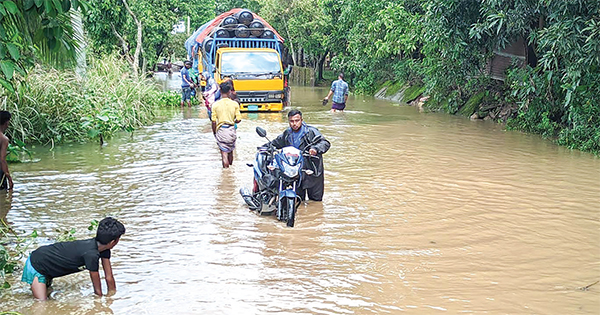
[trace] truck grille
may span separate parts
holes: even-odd
[[[237,96],[240,102],[244,103],[261,102],[267,102],[268,100],[268,96],[269,92],[265,91],[255,92],[243,92],[239,91],[238,93],[237,91]]]

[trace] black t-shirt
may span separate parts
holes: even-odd
[[[40,247],[31,253],[30,258],[31,263],[34,269],[43,275],[54,278],[81,271],[85,269],[98,272],[99,268],[99,258],[110,258],[111,254],[109,249],[102,252],[98,252],[97,244],[95,239],[89,239],[87,240],[80,240],[69,242],[60,242],[50,245]]]

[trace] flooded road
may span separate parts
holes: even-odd
[[[305,122],[318,128],[333,144],[325,156],[325,200],[301,205],[294,228],[288,228],[273,217],[259,217],[247,209],[237,190],[252,183],[252,170],[244,164],[252,162],[256,146],[265,142],[253,131],[257,125],[266,128],[271,139],[287,128],[286,113],[246,114],[238,129],[238,146],[233,167],[224,170],[204,109],[196,108],[166,112],[173,118],[112,140],[103,147],[93,144],[56,147],[53,152],[39,148],[35,155],[41,161],[10,166],[16,186],[12,195],[0,196],[3,213],[12,227],[27,234],[36,229],[41,234],[34,247],[46,244],[61,231],[75,227],[77,238],[92,237],[87,228],[91,220],[113,214],[125,224],[127,232],[113,251],[112,264],[119,291],[111,297],[95,298],[87,271],[56,279],[50,301],[34,303],[29,287],[19,282],[20,272],[7,278],[14,286],[0,295],[1,311],[17,311],[24,314],[494,314],[600,314],[600,283],[585,290],[579,289],[600,280],[600,160],[589,154],[570,151],[534,136],[504,131],[500,125],[441,114],[422,114],[414,108],[365,97],[350,97],[347,112],[331,114],[320,103],[328,89],[297,87],[292,91],[293,107],[303,110]]]

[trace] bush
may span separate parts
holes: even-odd
[[[148,79],[137,79],[129,76],[129,67],[126,62],[115,56],[110,56],[103,59],[92,59],[84,79],[71,70],[61,71],[49,68],[35,67],[28,75],[22,84],[18,85],[14,95],[7,95],[6,107],[13,115],[9,131],[14,139],[27,143],[42,143],[81,142],[90,140],[107,138],[120,130],[132,131],[137,127],[151,123],[154,117],[154,108],[166,100],[157,96],[157,87]]]

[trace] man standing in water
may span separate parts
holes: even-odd
[[[182,81],[181,87],[182,89],[182,93],[181,106],[184,106],[184,102],[187,102],[189,108],[191,106],[191,99],[192,89],[195,88],[195,84],[192,79],[189,73],[189,70],[192,66],[192,62],[187,59],[184,63],[184,67],[180,70]]]
[[[222,162],[223,168],[228,168],[233,162],[233,152],[235,148],[236,138],[236,131],[235,124],[241,122],[241,115],[239,107],[239,104],[231,99],[232,85],[227,81],[220,84],[221,99],[215,102],[212,108],[212,129],[218,144],[222,157]]]
[[[336,110],[343,111],[345,107],[349,92],[349,88],[347,83],[343,80],[344,76],[343,73],[340,73],[337,80],[333,82],[330,90],[328,94],[323,101],[324,106],[333,94],[331,112],[335,112]]]
[[[8,153],[9,138],[5,136],[5,132],[8,128],[11,117],[10,112],[6,111],[0,111],[0,167],[0,189],[13,190],[13,181],[8,169],[8,166],[6,158]]]
[[[316,160],[314,173],[310,175],[303,174],[302,182],[297,187],[296,192],[304,201],[307,195],[310,200],[321,201],[324,193],[324,177],[323,154],[327,152],[331,146],[329,141],[323,137],[317,128],[307,125],[303,122],[302,113],[296,109],[291,109],[288,115],[289,128],[271,142],[278,149],[288,146],[292,146],[302,151],[310,145],[309,151],[310,157],[305,157],[305,163],[311,163],[310,159]],[[320,140],[314,142],[319,136]]]

